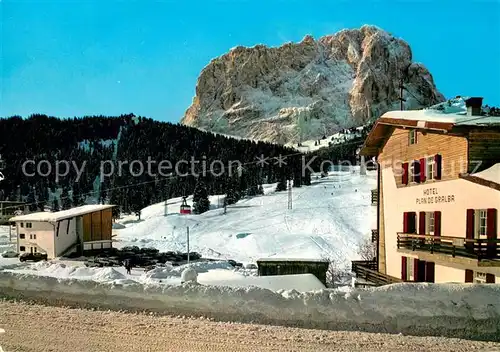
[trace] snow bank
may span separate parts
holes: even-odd
[[[182,272],[181,277],[181,283],[191,282],[195,282],[197,281],[197,277],[198,275],[195,269],[191,267],[188,267]]]
[[[62,280],[72,279],[96,281],[101,282],[119,280],[127,277],[115,269],[110,267],[102,268],[91,268],[68,265],[60,263],[41,261],[21,269],[4,269],[7,271],[24,275],[35,275],[44,278],[50,277]]]
[[[162,314],[194,315],[211,317],[220,320],[227,320],[337,330],[358,330],[432,336],[444,336],[481,339],[500,340],[500,285],[490,284],[396,284],[378,288],[341,290],[327,289],[304,293],[293,291],[275,292],[260,288],[231,288],[224,286],[208,286],[197,284],[171,285],[145,285],[127,280],[100,283],[80,280],[63,280],[47,277],[37,279],[28,274],[22,275],[9,272],[0,272],[0,291],[5,297],[31,299],[44,303],[82,307],[96,307],[115,310],[152,311]]]
[[[198,281],[199,283],[220,286],[226,286],[235,288],[240,287],[258,287],[277,292],[289,290],[293,290],[303,292],[307,292],[324,289],[325,287],[314,275],[310,274],[287,275],[275,276],[246,276],[236,273],[229,273],[226,271],[221,270],[219,271],[213,271],[201,277]]]

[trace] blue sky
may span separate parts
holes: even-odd
[[[0,102],[0,116],[22,115],[41,113],[62,117],[99,114],[112,115],[131,112],[159,120],[177,122],[192,101],[199,72],[213,58],[238,45],[252,46],[259,43],[276,46],[288,41],[299,41],[308,33],[316,38],[346,28],[354,28],[366,24],[374,24],[409,42],[413,50],[414,60],[424,63],[431,72],[439,89],[448,97],[459,95],[479,95],[485,97],[485,104],[500,106],[500,1],[403,1],[270,1],[196,1],[177,1],[37,0],[0,0],[1,31]]]

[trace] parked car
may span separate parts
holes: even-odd
[[[230,259],[226,261],[232,266],[235,267],[242,267],[243,265],[242,263],[238,262],[237,262],[234,260]]]
[[[37,252],[35,253],[24,253],[20,255],[19,259],[21,262],[28,261],[36,261],[47,260],[48,258],[47,253]]]
[[[2,257],[7,258],[14,258],[18,256],[19,255],[18,252],[17,252],[13,250],[8,250],[2,253]]]

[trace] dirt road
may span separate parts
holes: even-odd
[[[41,352],[45,351],[58,352],[99,352],[118,351],[122,352],[157,351],[229,351],[233,352],[242,351],[254,352],[261,351],[399,351],[500,351],[500,344],[430,337],[415,337],[355,332],[335,332],[256,325],[213,322],[209,320],[166,317],[148,315],[59,308],[2,301],[0,305],[0,345],[5,352],[21,351],[26,352]]]

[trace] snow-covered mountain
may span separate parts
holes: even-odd
[[[211,210],[200,215],[179,215],[180,199],[170,199],[167,206],[168,216],[164,216],[164,203],[159,203],[145,208],[141,213],[141,222],[133,215],[119,220],[115,230],[116,236],[114,246],[136,245],[140,247],[154,247],[164,251],[175,250],[186,251],[187,241],[186,229],[189,225],[190,239],[190,250],[200,252],[204,257],[219,259],[232,259],[244,262],[253,262],[260,257],[329,258],[335,261],[339,266],[348,267],[351,260],[359,259],[357,251],[360,243],[371,237],[371,229],[375,227],[376,209],[370,203],[370,190],[376,187],[376,173],[371,171],[365,176],[359,175],[359,170],[354,166],[356,174],[350,171],[333,171],[328,177],[316,179],[313,175],[312,185],[292,189],[292,209],[288,209],[288,192],[275,192],[276,185],[265,185],[265,195],[241,200],[234,205],[228,206],[225,215],[222,208],[223,196],[211,196]]]
[[[261,45],[249,48],[238,46],[222,56],[214,59],[203,69],[197,82],[196,95],[182,120],[184,124],[215,132],[285,144],[317,139],[324,135],[332,135],[340,129],[359,126],[391,109],[399,109],[400,79],[404,82],[405,109],[421,108],[444,101],[443,95],[437,90],[430,72],[421,64],[412,62],[412,53],[408,43],[374,26],[364,26],[359,29],[346,30],[314,40],[311,36],[307,36],[299,43],[288,43],[274,49]]]

